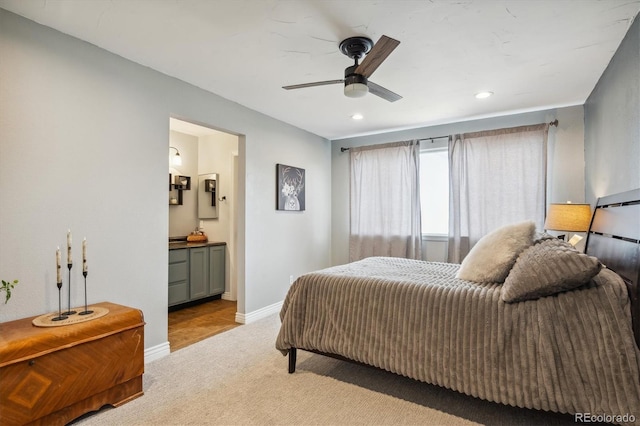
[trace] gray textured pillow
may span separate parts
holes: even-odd
[[[545,232],[543,232],[535,231],[533,239],[533,244],[536,244],[544,240],[549,239],[557,239],[557,237],[551,235]]]
[[[551,239],[544,239],[528,248],[518,257],[501,290],[501,299],[505,302],[511,303],[535,299],[574,289],[587,283],[599,272],[602,266],[597,258],[581,253],[568,244],[556,238]]]
[[[460,268],[455,278],[476,282],[503,282],[507,276],[518,256],[523,250],[532,245],[535,228],[534,222],[529,221],[505,226],[495,230],[481,238],[474,246],[463,260]]]

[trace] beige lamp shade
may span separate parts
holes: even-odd
[[[591,208],[589,204],[577,204],[567,203],[565,204],[551,204],[547,213],[547,217],[544,226],[546,230],[566,231],[575,232],[588,232],[591,219]]]

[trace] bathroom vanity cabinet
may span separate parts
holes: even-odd
[[[217,242],[189,243],[170,244],[169,251],[169,281],[168,285],[169,307],[224,293],[225,289],[225,256],[226,244]]]

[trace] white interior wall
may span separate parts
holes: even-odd
[[[208,237],[209,241],[221,241],[227,243],[226,252],[226,286],[224,299],[236,300],[237,288],[236,274],[234,270],[236,263],[236,244],[233,229],[235,222],[233,218],[235,214],[235,202],[233,190],[235,176],[234,163],[238,150],[238,137],[229,133],[217,132],[212,135],[203,136],[199,138],[199,163],[198,170],[199,174],[217,173],[218,177],[217,184],[216,200],[218,217],[214,219],[200,219],[204,230]],[[220,200],[223,196],[226,200]]]
[[[183,205],[169,205],[169,236],[173,237],[186,236],[198,226],[197,213],[198,157],[198,137],[171,130],[170,132],[169,145],[175,147],[180,152],[180,156],[182,160],[182,166],[170,165],[168,171],[172,175],[172,179],[177,175],[187,176],[191,177],[191,189],[182,191]],[[167,193],[167,197],[172,196],[178,198],[177,189]],[[175,154],[175,150],[170,149],[168,153],[171,157]]]
[[[198,170],[199,174],[205,174],[214,173],[218,174],[216,198],[227,197],[224,201],[217,200],[217,207],[218,217],[214,219],[203,219],[203,227],[210,240],[229,242],[231,238],[231,193],[233,181],[233,159],[238,150],[238,136],[220,132],[214,135],[199,137],[199,165]]]

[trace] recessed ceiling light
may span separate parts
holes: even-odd
[[[357,113],[353,115],[350,117],[354,120],[361,120],[363,119],[363,115],[359,113]]]
[[[480,92],[475,95],[476,98],[479,99],[484,99],[489,97],[493,95],[493,92],[489,91],[483,91],[485,92]]]

